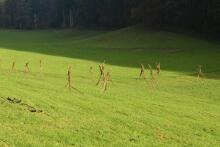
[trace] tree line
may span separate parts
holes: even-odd
[[[77,27],[101,27],[110,28],[126,26],[128,23],[129,16],[129,12],[132,2],[125,0],[0,0],[0,24],[2,27],[21,28],[19,29],[28,28],[39,28],[62,27],[66,28]]]
[[[165,27],[172,28],[194,30],[198,32],[217,34],[220,32],[220,0],[0,0],[0,27],[23,29],[46,28],[70,28],[74,27],[89,28],[117,28],[140,23],[150,26],[161,28]]]
[[[179,28],[188,30],[192,30],[203,33],[209,33],[217,35],[220,33],[220,1],[218,0],[143,0],[136,10],[135,9],[136,17],[137,18],[142,21],[146,24],[150,26],[154,26],[160,28],[166,27],[171,28]]]

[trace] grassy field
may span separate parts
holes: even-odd
[[[143,28],[132,27],[114,31],[58,30],[30,31],[0,30],[0,57],[1,61],[0,78],[0,96],[20,99],[25,103],[43,111],[42,113],[31,113],[23,106],[0,99],[0,146],[8,146],[12,147],[23,146],[45,147],[54,146],[83,146],[87,147],[94,146],[135,146],[139,147],[154,146],[194,146],[215,147],[220,146],[220,44],[173,33],[143,29]],[[98,78],[98,66],[104,59],[106,63],[106,71],[110,71],[112,79],[108,91],[103,93],[100,86],[94,86]],[[151,80],[149,71],[146,71],[147,80],[137,80],[140,70],[140,64],[151,64],[154,68],[156,62],[160,62],[162,69],[161,75],[157,78],[155,82]],[[75,91],[69,92],[66,86],[66,74],[68,65],[72,65],[73,85],[84,92],[84,96]],[[203,65],[203,71],[206,76],[205,80],[197,80],[196,71],[198,63]],[[23,72],[26,61],[30,63],[31,74],[25,77]],[[39,74],[39,61],[42,57],[43,64],[43,74]],[[16,61],[16,72],[10,72],[12,61]],[[90,66],[94,69],[92,76],[89,71]],[[153,83],[158,83],[154,88]]]

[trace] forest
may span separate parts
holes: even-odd
[[[0,0],[0,26],[3,28],[30,29],[55,28],[85,28],[108,29],[120,28],[141,23],[147,26],[161,28],[178,29],[198,32],[204,34],[218,35],[220,32],[220,0],[145,0]]]

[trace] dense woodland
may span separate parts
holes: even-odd
[[[142,23],[146,25],[161,28],[173,28],[196,31],[202,33],[206,33],[218,35],[220,32],[220,0],[0,0],[0,26],[4,28],[31,29],[40,28],[77,28],[118,28],[139,23]]]

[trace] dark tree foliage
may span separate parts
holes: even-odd
[[[136,8],[136,10],[133,15],[140,21],[145,23],[146,25],[159,28],[168,27],[173,28],[171,27],[183,29],[192,30],[203,33],[209,33],[216,34],[220,33],[220,1],[218,0],[142,0],[141,4]]]
[[[1,26],[16,28],[38,28],[61,27],[100,27],[109,28],[126,26],[128,24],[129,16],[129,10],[127,0],[4,0],[0,6],[0,18]]]
[[[220,32],[220,0],[0,0],[0,27],[19,28],[19,29],[48,28],[54,27],[61,28],[70,28],[74,27],[89,28],[118,28],[133,24],[142,23],[148,26],[163,28],[173,28],[191,30],[202,33],[219,34]]]

